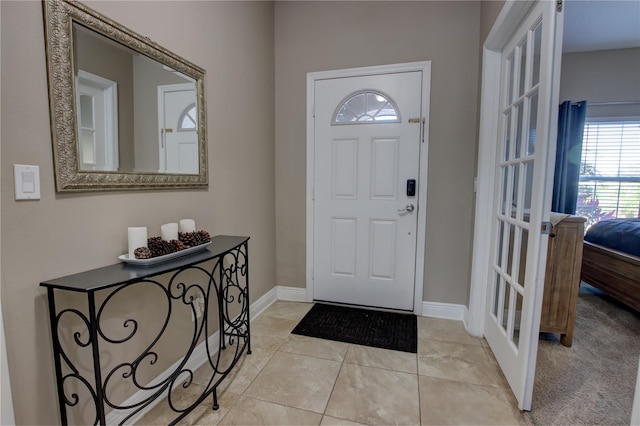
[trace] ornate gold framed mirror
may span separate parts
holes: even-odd
[[[45,0],[43,4],[45,20],[45,34],[53,151],[56,186],[57,192],[178,188],[202,188],[208,186],[205,89],[204,84],[205,71],[201,68],[80,3],[68,0]]]

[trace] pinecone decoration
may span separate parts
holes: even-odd
[[[211,238],[209,233],[205,230],[201,230],[197,232],[200,236],[202,239],[202,243],[206,243],[211,241]]]
[[[186,249],[187,247],[184,243],[178,240],[171,240],[170,243],[172,245],[173,251],[174,252],[180,251]]]
[[[148,239],[148,247],[151,253],[152,253],[152,257],[156,257],[161,256],[172,253],[174,251],[171,243],[162,239],[161,237],[152,237]]]
[[[136,259],[148,259],[152,257],[152,254],[148,247],[139,247],[134,250],[134,255]]]
[[[207,231],[201,230],[199,231],[182,233],[184,232],[179,232],[179,239],[187,248],[192,247],[206,243],[211,241],[210,235]]]
[[[190,247],[197,246],[199,243],[199,239],[196,232],[186,232],[184,233],[179,233],[179,239],[185,246]]]

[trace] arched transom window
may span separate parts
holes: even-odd
[[[349,96],[339,105],[333,118],[332,125],[378,123],[396,123],[401,122],[400,113],[396,105],[390,97],[380,92],[371,90],[357,92]]]
[[[189,131],[196,130],[197,126],[197,111],[195,103],[193,103],[186,107],[181,114],[178,121],[178,131]]]

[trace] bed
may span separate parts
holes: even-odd
[[[610,219],[599,222],[591,226],[585,235],[584,240],[581,280],[603,291],[610,296],[640,313],[640,218],[633,219]]]

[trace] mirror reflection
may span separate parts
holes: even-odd
[[[198,174],[198,118],[195,80],[175,70],[75,22],[73,26],[74,77],[76,100],[78,147],[78,166],[81,171],[110,171],[128,173],[161,173]]]
[[[205,90],[205,70],[157,44],[74,0],[48,0],[43,3],[53,156],[57,192],[163,189],[192,189],[208,187],[207,136]]]

